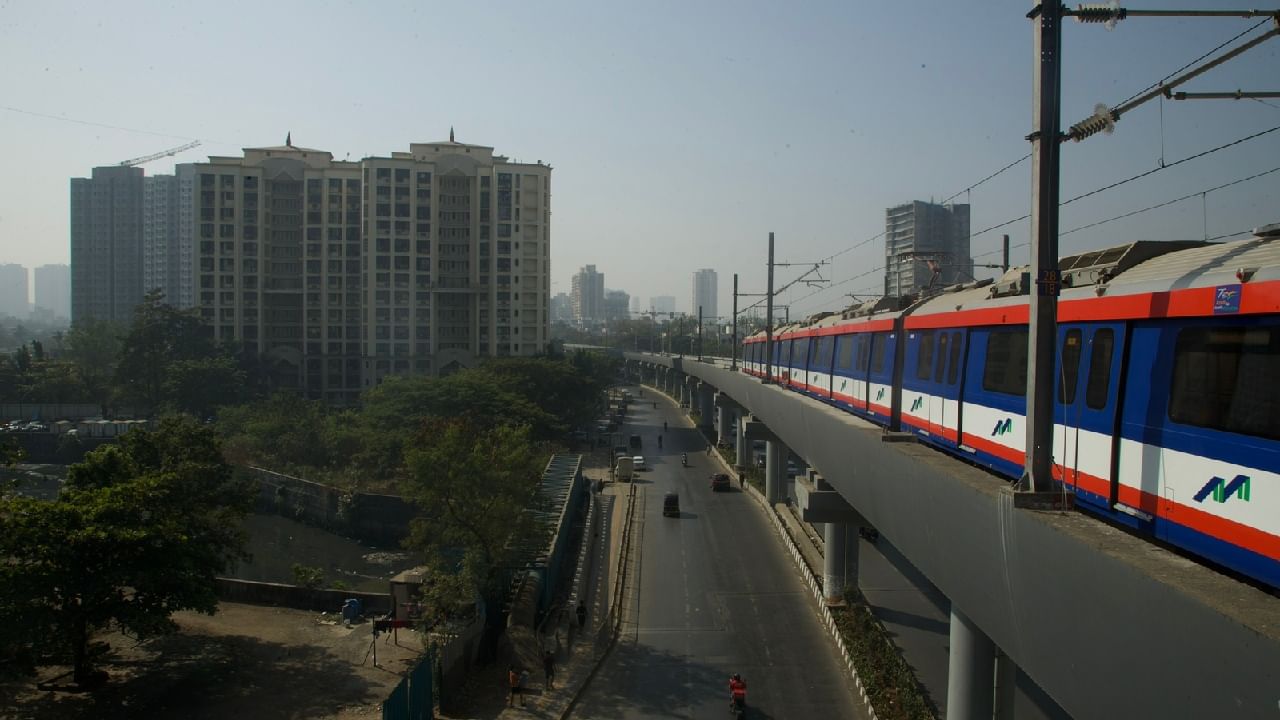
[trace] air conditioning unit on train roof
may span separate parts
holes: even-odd
[[[1109,248],[1092,251],[1060,259],[1058,268],[1063,287],[1080,287],[1105,283],[1117,275],[1143,262],[1168,253],[1208,245],[1205,241],[1188,240],[1184,241],[1139,241]]]
[[[883,312],[893,312],[902,310],[914,303],[917,298],[913,295],[905,295],[901,296],[888,296],[866,301],[848,308],[841,313],[842,319],[848,319],[867,316]]]

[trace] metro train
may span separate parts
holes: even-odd
[[[1280,587],[1280,223],[1255,230],[1255,237],[1235,242],[1138,242],[1061,259],[1055,372],[1054,481],[1074,489],[1077,506],[1248,577],[1275,591]],[[822,313],[775,330],[768,364],[764,332],[747,337],[741,346],[744,370],[890,428],[914,433],[920,441],[1011,479],[1022,475],[1025,446],[1025,397],[1028,357],[1029,278],[1025,268],[1007,271],[1001,278],[953,286],[917,297],[883,298],[834,313]]]

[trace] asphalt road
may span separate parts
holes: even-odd
[[[644,454],[650,469],[639,474],[631,589],[619,642],[583,694],[572,716],[586,718],[717,718],[727,716],[727,679],[740,672],[748,684],[749,718],[865,718],[849,673],[819,618],[811,596],[761,508],[740,490],[712,493],[707,476],[714,470],[702,439],[667,399],[659,400],[657,410],[652,407],[652,390],[632,406],[623,435],[642,434]],[[671,491],[679,493],[682,514],[677,519],[662,516],[662,496]],[[656,446],[664,418],[670,424],[662,451]],[[680,452],[688,452],[690,468],[681,467]]]

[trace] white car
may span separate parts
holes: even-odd
[[[635,471],[642,471],[647,470],[644,457],[639,455],[633,457],[633,465]]]

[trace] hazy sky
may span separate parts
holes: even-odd
[[[552,293],[569,291],[571,274],[589,262],[605,273],[605,285],[643,297],[671,294],[688,311],[693,270],[711,266],[719,272],[721,313],[728,313],[733,272],[740,273],[743,293],[763,290],[767,232],[776,232],[778,261],[809,263],[840,253],[822,272],[828,289],[798,287],[781,299],[797,315],[846,305],[849,292],[874,293],[882,281],[884,209],[904,201],[948,198],[1027,153],[1031,103],[1031,2],[644,2],[428,3],[357,2],[81,3],[0,0],[0,261],[28,265],[68,262],[68,180],[101,166],[200,139],[201,148],[146,165],[147,174],[171,173],[173,164],[292,140],[355,160],[445,138],[452,125],[460,142],[489,145],[514,159],[553,164]],[[1193,199],[1061,237],[1064,254],[1134,240],[1214,237],[1280,221],[1280,172],[1200,195],[1211,188],[1280,167],[1279,130],[1069,205],[1061,213],[1064,231],[1193,194]],[[1062,195],[1065,199],[1280,125],[1280,101],[1154,101],[1122,118],[1114,134],[1063,147]],[[1125,20],[1113,31],[1069,21],[1064,30],[1064,127],[1089,115],[1097,103],[1117,104],[1260,21],[1136,19]],[[975,234],[1030,211],[1029,161],[955,199],[971,203],[974,255],[997,249],[1004,231],[1016,246],[1028,241],[1029,221]],[[1188,91],[1280,90],[1280,40],[1274,40],[1186,85]],[[1139,0],[1127,7],[1215,7],[1226,0]],[[799,268],[781,268],[779,284],[799,274]],[[1030,257],[1024,244],[1012,252],[1015,263]]]

